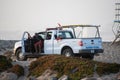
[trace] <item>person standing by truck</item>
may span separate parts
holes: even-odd
[[[37,33],[36,32],[34,36],[33,37],[33,38],[35,42],[34,41],[35,52],[37,53],[41,53],[43,46],[44,41],[42,37]]]

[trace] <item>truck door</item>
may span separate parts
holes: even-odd
[[[45,54],[53,54],[53,45],[54,47],[53,43],[52,32],[47,32],[46,34],[46,38],[44,42],[44,50]]]
[[[60,54],[61,52],[61,48],[60,48],[62,41],[59,39],[58,41],[57,36],[58,35],[53,35],[56,36],[55,38],[54,36],[54,41],[53,45],[54,43],[53,49],[54,47],[54,53],[56,54]]]
[[[61,54],[61,50],[64,45],[71,45],[72,46],[72,45],[74,46],[73,44],[75,43],[75,41],[74,42],[73,36],[71,31],[59,31],[59,33],[57,33],[57,37],[55,37],[55,39],[54,39],[54,52],[55,54]],[[72,41],[73,41],[73,42]],[[72,43],[71,42],[72,42]]]

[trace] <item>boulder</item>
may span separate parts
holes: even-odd
[[[93,77],[86,77],[80,80],[102,80],[98,74],[96,73],[98,72],[94,72]]]
[[[17,80],[17,78],[18,78],[16,74],[9,72],[11,73],[3,72],[2,72],[0,76],[0,80]]]
[[[117,79],[120,80],[120,75],[119,76],[118,74]]]
[[[117,79],[120,80],[120,71],[117,75]]]
[[[66,75],[64,75],[62,76],[57,80],[69,80],[69,77]]]
[[[47,69],[42,75],[35,79],[40,80],[57,80],[56,75],[57,77],[57,72],[53,71],[49,69]]]
[[[100,78],[93,77],[89,78],[84,78],[80,80],[103,80]]]

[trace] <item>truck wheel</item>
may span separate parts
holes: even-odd
[[[63,50],[62,54],[67,57],[75,56],[73,54],[73,51],[69,48],[67,48]]]
[[[22,55],[22,49],[20,47],[16,52],[16,59],[19,61],[27,60],[26,56]]]

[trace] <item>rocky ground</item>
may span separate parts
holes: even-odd
[[[100,55],[99,56],[95,56],[94,60],[96,61],[105,62],[112,63],[116,63],[120,64],[120,42],[117,42],[112,45],[111,46],[111,42],[104,42],[103,45],[104,53],[100,53]]]
[[[13,51],[14,43],[18,40],[0,40],[0,54],[2,54],[9,50],[12,51]]]
[[[111,45],[111,42],[105,42],[103,43],[104,53],[102,53],[98,56],[95,56],[94,59],[96,61],[104,62],[111,63],[116,63],[120,64],[120,42],[114,43],[116,44]],[[12,51],[14,46],[14,44],[16,41],[15,39],[14,41],[8,40],[9,41],[0,40],[0,55],[4,55],[2,54],[5,53],[7,51]],[[28,76],[29,71],[28,70],[29,67],[28,67],[32,61],[36,60],[34,59],[28,59],[28,61],[14,61],[13,64],[19,64],[23,66],[25,70],[25,75],[17,79],[18,80],[30,80],[25,76]],[[112,73],[109,75],[105,75],[101,77],[95,73],[94,77],[88,79],[87,77],[81,80],[117,80],[116,77],[118,77],[119,73],[113,74]],[[61,78],[60,80],[62,80]]]

